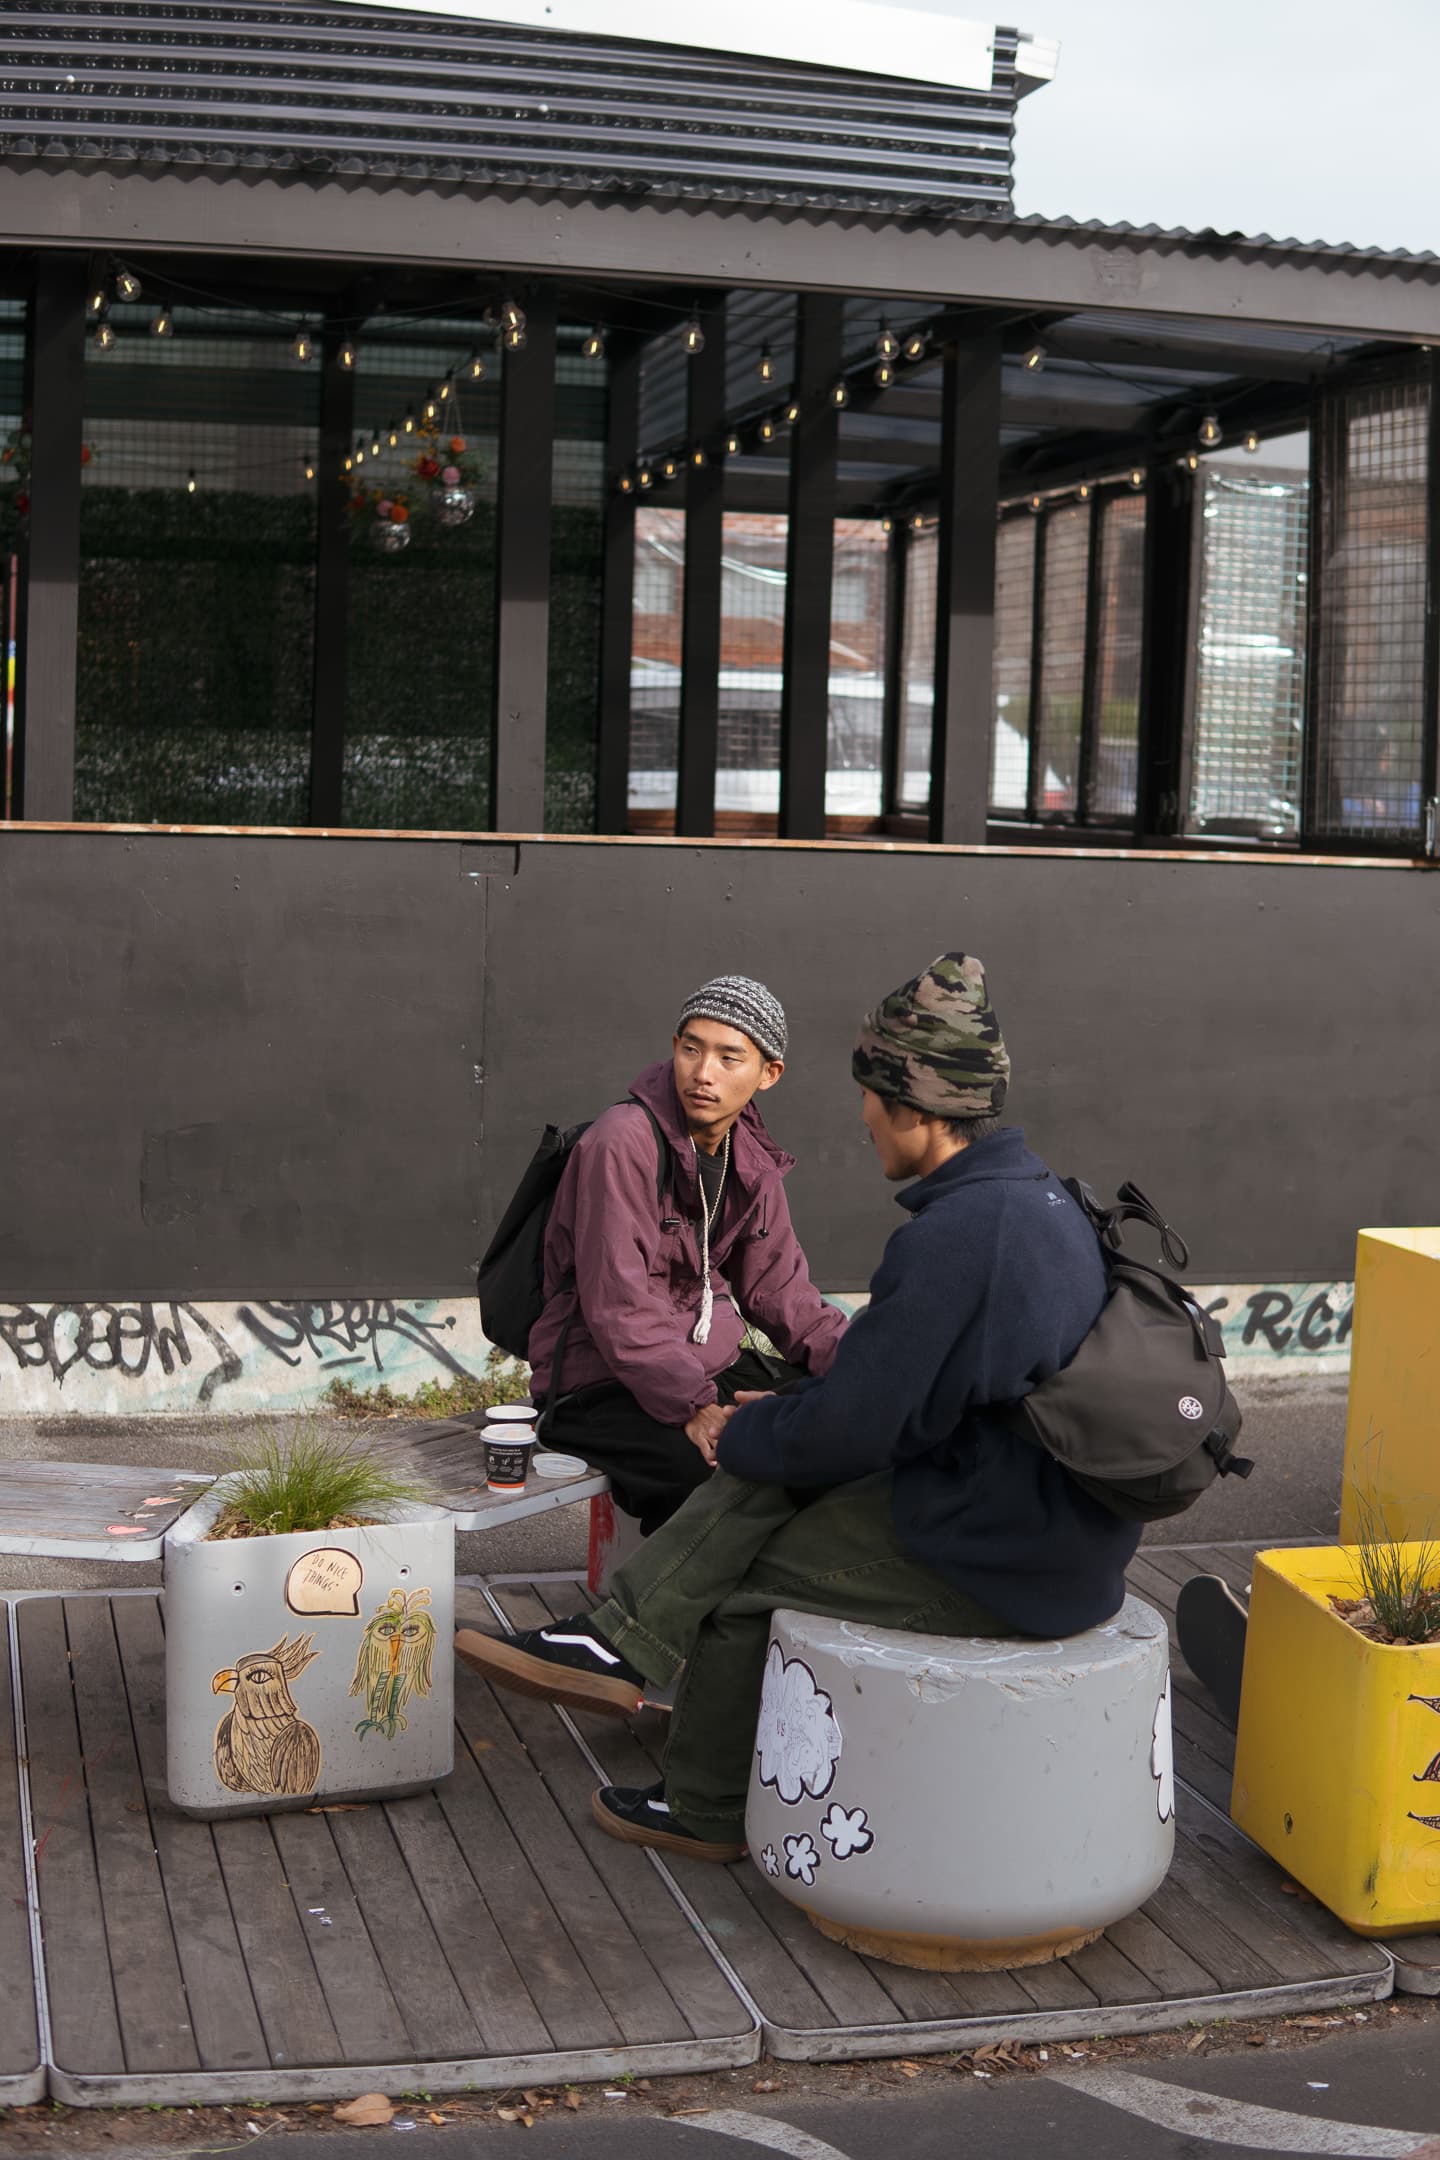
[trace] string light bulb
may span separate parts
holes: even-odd
[[[602,330],[597,326],[591,330],[582,342],[581,351],[583,357],[592,360],[602,358],[605,352],[605,340]]]
[[[703,351],[705,344],[705,336],[698,317],[692,315],[685,324],[682,334],[683,347],[687,355],[694,357]]]
[[[1131,469],[1129,476],[1129,483],[1134,490],[1140,491],[1145,486],[1145,471],[1138,466]]]
[[[1078,499],[1083,502],[1088,501],[1091,491],[1090,487],[1088,483],[1081,483],[1078,489]]]
[[[374,459],[378,459],[381,453],[381,443],[378,433],[372,439],[370,446],[370,456]]]
[[[142,286],[139,277],[128,268],[122,266],[117,269],[115,276],[115,287],[118,298],[126,302],[134,302],[142,296]]]
[[[1223,431],[1218,417],[1212,413],[1206,415],[1202,420],[1199,431],[1199,440],[1208,450],[1217,447],[1223,439]]]
[[[505,331],[524,331],[526,324],[526,317],[524,311],[513,298],[507,297],[502,301],[500,309],[500,324]]]
[[[162,304],[159,311],[153,319],[150,326],[152,334],[161,338],[172,337],[174,328],[173,317],[168,305]]]
[[[353,341],[346,339],[341,344],[338,355],[340,366],[347,370],[353,369],[356,363],[356,349]]]
[[[521,324],[507,324],[503,330],[501,342],[504,350],[508,352],[517,352],[525,349],[527,342],[527,333],[522,320]]]
[[[911,519],[911,529],[916,532],[920,532],[924,527],[924,518],[922,513],[916,512]]]
[[[739,434],[732,431],[725,439],[725,451],[728,456],[734,456],[740,453],[742,446],[742,440]]]
[[[357,440],[353,456],[353,461],[355,465],[363,464],[365,457],[365,450],[362,441]]]
[[[893,519],[886,517],[880,521],[882,534],[889,536],[893,529]]]
[[[398,446],[398,431],[393,421],[388,425],[387,436],[388,447],[393,450]]]
[[[413,406],[407,406],[403,421],[403,432],[408,435],[413,433],[416,425]]]
[[[1047,356],[1045,347],[1037,342],[1024,352],[1021,363],[1027,373],[1038,373],[1043,369]]]
[[[630,495],[634,490],[634,479],[628,472],[621,475],[618,484],[619,492],[624,495]]]
[[[768,414],[760,420],[758,431],[761,442],[770,443],[774,439],[776,431],[776,424],[774,418]]]
[[[649,490],[653,485],[653,472],[647,463],[642,462],[637,475],[637,482],[640,489]]]
[[[90,290],[88,301],[89,312],[93,315],[103,315],[108,305],[108,296],[104,283],[96,283]]]
[[[1244,448],[1246,452],[1253,454],[1260,452],[1261,440],[1257,432],[1250,430],[1244,438]]]
[[[697,445],[691,453],[690,463],[695,469],[705,469],[708,463],[708,456],[704,447]]]
[[[800,405],[792,399],[786,406],[784,416],[786,423],[792,426],[796,424],[800,416]]]
[[[315,468],[312,460],[306,459],[303,466],[304,476],[307,482],[313,481],[315,476]]]
[[[352,471],[354,462],[352,456],[347,454],[343,462],[343,470],[348,473]]]
[[[925,331],[916,330],[911,332],[905,340],[902,348],[905,359],[913,363],[925,357],[928,347],[928,341]]]
[[[897,356],[900,350],[900,341],[882,318],[874,345],[874,351],[882,360],[891,361]]]
[[[110,350],[115,343],[116,333],[112,324],[106,319],[102,318],[95,329],[94,344],[101,352]]]
[[[762,347],[757,366],[757,372],[761,381],[768,384],[775,378],[776,365],[770,349],[767,345]]]
[[[873,372],[873,381],[876,387],[883,389],[889,388],[895,380],[895,373],[892,361],[883,358],[877,362]]]
[[[668,456],[663,462],[662,469],[663,477],[667,480],[675,479],[678,469],[677,460],[672,456]]]
[[[1037,514],[1043,509],[1043,499],[1041,495],[1035,494],[1030,499],[1029,506],[1032,512]]]
[[[292,356],[298,362],[304,363],[312,359],[313,345],[308,331],[303,325],[296,333],[291,345]]]
[[[832,386],[830,393],[830,404],[837,409],[843,409],[849,404],[849,392],[848,387],[843,378],[837,380]]]
[[[483,380],[485,375],[485,368],[483,359],[480,353],[476,352],[471,354],[466,364],[468,373],[472,382],[477,382]]]
[[[187,493],[193,496],[196,492],[198,484],[196,472],[192,467],[187,474],[186,487]]]
[[[450,377],[446,376],[440,384],[437,393],[439,401],[442,405],[449,402],[453,394],[453,383]]]
[[[426,399],[424,407],[424,415],[427,422],[432,422],[436,420],[438,415],[438,406],[435,396],[431,395]]]
[[[1178,462],[1181,468],[1193,472],[1198,470],[1200,460],[1199,455],[1196,451],[1192,450],[1181,456]]]

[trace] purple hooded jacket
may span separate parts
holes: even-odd
[[[789,1361],[818,1377],[830,1369],[846,1326],[844,1316],[816,1292],[790,1219],[782,1183],[795,1159],[776,1145],[752,1101],[733,1128],[731,1161],[709,1259],[714,1308],[708,1342],[691,1340],[700,1305],[699,1184],[693,1149],[667,1060],[651,1066],[634,1081],[631,1093],[651,1109],[673,1148],[675,1229],[663,1229],[657,1198],[657,1143],[651,1123],[637,1103],[618,1103],[596,1119],[574,1148],[551,1207],[544,1252],[545,1308],[531,1331],[532,1388],[537,1399],[550,1393],[555,1346],[578,1291],[579,1306],[565,1346],[560,1386],[564,1394],[600,1380],[618,1380],[660,1424],[681,1428],[699,1407],[717,1400],[715,1378],[738,1356],[744,1327],[728,1293]]]

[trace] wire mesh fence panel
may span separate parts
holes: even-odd
[[[1079,808],[1078,792],[1084,697],[1090,505],[1073,504],[1046,511],[1042,573],[1039,682],[1034,734],[1034,812],[1041,817],[1075,817]]]
[[[788,518],[727,511],[723,520],[720,663],[720,701],[715,810],[768,816],[778,813],[780,785],[780,731]]]
[[[827,744],[826,808],[828,816],[879,816],[883,791],[884,673],[887,630],[887,572],[889,540],[880,519],[837,519],[834,530]]]
[[[176,307],[171,336],[153,335],[154,307],[141,303],[110,309],[111,346],[87,345],[81,516],[75,747],[75,815],[85,821],[264,824],[304,823],[308,810],[315,545],[313,470],[318,412],[319,369],[293,358],[285,325],[239,309]]]
[[[1307,794],[1307,827],[1316,834],[1400,842],[1419,838],[1425,733],[1435,720],[1423,710],[1427,556],[1426,483],[1430,405],[1428,384],[1411,380],[1332,394],[1323,405],[1320,440],[1319,542],[1314,739]]]
[[[1294,838],[1300,828],[1299,801],[1304,726],[1309,480],[1297,471],[1265,468],[1236,472],[1215,459],[1202,462],[1197,618],[1192,705],[1191,776],[1187,829],[1275,839]]]
[[[630,809],[647,817],[666,816],[673,822],[677,798],[685,528],[684,512],[646,504],[636,507],[632,625],[630,757],[627,798]]]
[[[1034,585],[1037,521],[1028,510],[1002,519],[997,533],[993,677],[993,717],[989,798],[991,807],[1000,812],[1026,812],[1028,797],[1029,746]]]
[[[897,767],[897,800],[901,809],[922,810],[929,805],[933,738],[938,561],[938,530],[932,525],[911,531],[906,548]]]
[[[1143,635],[1145,501],[1141,495],[1108,495],[1097,504],[1099,560],[1095,597],[1099,616],[1094,627],[1094,674],[1088,723],[1091,733],[1084,815],[1089,823],[1131,822],[1137,813],[1140,685]]]

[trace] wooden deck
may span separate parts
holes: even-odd
[[[47,2087],[40,2040],[30,1898],[26,1859],[30,1835],[18,1755],[9,1628],[0,1642],[0,1970],[4,1983],[0,1988],[0,2105],[25,2103],[42,2098]]]
[[[457,1672],[457,1770],[432,1792],[399,1801],[202,1824],[173,1811],[164,1795],[162,1601],[139,1592],[19,1598],[12,1605],[38,1859],[52,2094],[79,2104],[330,2097],[366,2089],[439,2091],[706,2069],[774,2055],[815,2061],[960,2049],[1005,2036],[1058,2040],[1228,2016],[1366,2002],[1389,1994],[1395,1968],[1383,1947],[1355,1939],[1319,1907],[1284,1893],[1280,1872],[1227,1821],[1229,1733],[1205,1708],[1193,1679],[1175,1666],[1180,1835],[1173,1873],[1147,1906],[1068,1961],[1012,1973],[938,1976],[865,1960],[822,1937],[746,1862],[729,1869],[658,1858],[607,1839],[589,1818],[596,1777],[648,1783],[664,1739],[664,1716],[649,1710],[629,1724],[567,1715]],[[570,1579],[498,1580],[486,1592],[496,1631],[574,1609],[585,1593]],[[1135,1569],[1134,1588],[1167,1610],[1183,1577],[1201,1565],[1245,1579],[1247,1555],[1149,1549]],[[29,1952],[23,1913],[14,1896],[0,1905],[0,1970],[24,1971]],[[0,2008],[0,2071],[24,2071],[26,2011],[13,1997]],[[0,1824],[0,1867],[23,1886],[23,1840]]]

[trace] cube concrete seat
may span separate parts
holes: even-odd
[[[1168,1872],[1174,1842],[1168,1641],[1162,1616],[1132,1595],[1111,1622],[1065,1640],[950,1638],[903,1632],[781,1609],[773,1617],[745,1821],[749,1852],[779,1892],[801,1907],[820,1932],[866,1954],[908,1966],[961,1971],[1021,1966],[1065,1956],[1144,1903]]]

